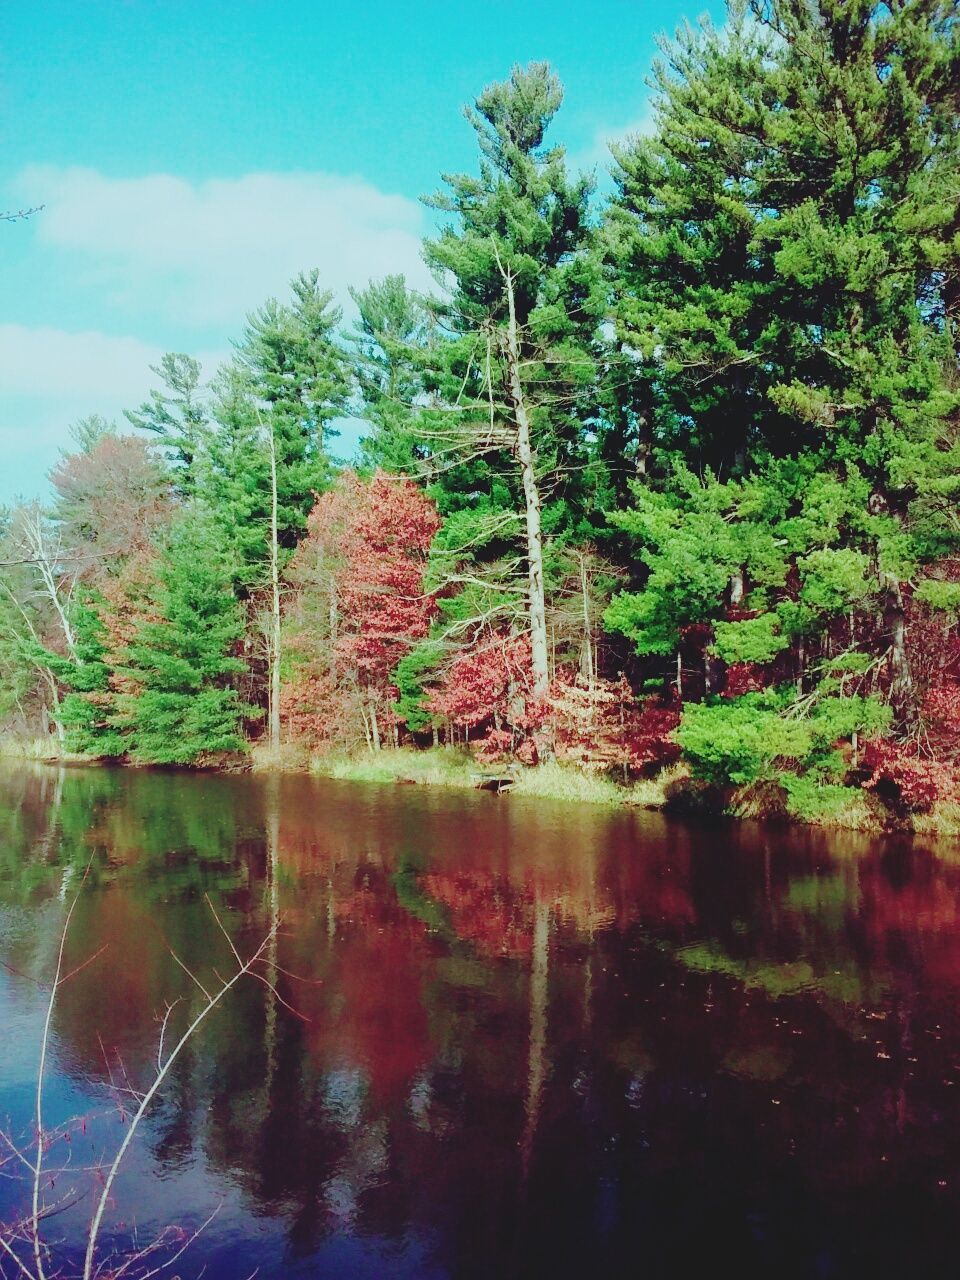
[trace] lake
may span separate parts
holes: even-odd
[[[37,1053],[66,909],[78,897],[64,949],[65,982],[53,1012],[45,1101],[47,1128],[63,1127],[43,1159],[61,1183],[45,1192],[61,1209],[45,1226],[67,1273],[76,1267],[104,1165],[122,1138],[138,1091],[150,1084],[165,1009],[170,1037],[237,966],[218,919],[244,958],[261,946],[272,983],[243,978],[185,1048],[127,1155],[104,1218],[105,1275],[166,1228],[165,1257],[214,1214],[168,1275],[224,1280],[258,1277],[680,1277],[718,1273],[749,1277],[954,1276],[960,1203],[960,845],[744,824],[694,824],[647,814],[515,797],[288,777],[212,776],[129,770],[5,766],[0,776],[0,1123],[19,1146],[31,1143]],[[0,1155],[0,1220],[12,1221],[27,1201],[14,1155]]]

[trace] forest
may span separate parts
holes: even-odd
[[[568,768],[624,789],[655,780],[665,801],[822,822],[960,827],[960,31],[956,0],[734,0],[722,29],[703,22],[665,41],[651,76],[652,126],[613,147],[608,176],[573,172],[561,142],[563,85],[545,62],[516,68],[464,110],[477,146],[472,171],[441,175],[423,253],[436,287],[420,295],[399,275],[357,285],[344,312],[311,268],[238,324],[232,360],[211,371],[183,352],[164,356],[150,398],[117,423],[88,416],[50,475],[51,497],[0,511],[0,716],[7,749],[178,766],[296,765],[392,753],[458,753],[476,769]],[[362,419],[361,453],[347,464],[338,454],[338,422]]]

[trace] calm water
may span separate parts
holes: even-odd
[[[219,1212],[173,1273],[222,1280],[262,1277],[675,1277],[734,1273],[741,1277],[954,1276],[960,1192],[960,848],[744,826],[696,826],[560,803],[319,781],[34,768],[0,772],[0,1120],[26,1142],[45,996],[33,981],[52,974],[65,908],[90,862],[65,949],[68,970],[107,947],[64,988],[56,1011],[48,1087],[49,1122],[69,1125],[47,1161],[73,1165],[63,1182],[82,1197],[48,1227],[68,1260],[81,1241],[92,1198],[86,1167],[114,1148],[125,1127],[126,1087],[149,1080],[163,1008],[180,997],[173,1022],[198,1002],[172,951],[207,985],[229,971],[231,954],[205,900],[208,894],[241,952],[254,949],[277,919],[278,998],[255,980],[236,988],[184,1055],[128,1159],[107,1218],[109,1239],[119,1250],[172,1224],[190,1232],[219,1206]],[[11,1219],[23,1197],[17,1182],[0,1175],[0,1219]]]

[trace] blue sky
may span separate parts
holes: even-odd
[[[539,0],[367,5],[220,0],[6,0],[0,53],[0,210],[43,203],[44,211],[29,221],[0,225],[0,499],[39,492],[73,421],[89,411],[112,416],[140,401],[154,381],[148,367],[167,349],[191,351],[212,371],[242,327],[243,317],[302,268],[317,266],[336,294],[394,269],[426,284],[417,244],[428,223],[417,197],[438,187],[440,172],[474,167],[474,141],[459,108],[515,63],[546,58],[560,71],[567,97],[553,133],[580,167],[604,167],[607,140],[641,129],[648,118],[646,79],[655,53],[654,36],[706,11],[720,17],[720,4],[602,0],[586,5]]]

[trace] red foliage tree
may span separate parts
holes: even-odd
[[[291,612],[293,652],[300,657],[300,668],[284,689],[282,705],[289,727],[315,739],[340,737],[345,729],[337,703],[359,716],[369,741],[379,746],[383,729],[392,721],[390,676],[398,661],[426,634],[437,607],[433,595],[423,590],[426,556],[440,520],[433,502],[411,481],[378,472],[368,481],[349,471],[340,477],[335,487],[319,498],[309,518],[307,536],[293,559],[290,576],[299,587],[299,597]]]
[[[528,732],[533,726],[531,650],[529,636],[492,632],[454,658],[444,670],[439,686],[429,697],[428,706],[433,714],[448,719],[452,724],[464,730],[467,737],[475,730],[480,758],[493,759],[517,750],[526,744]]]
[[[888,740],[879,740],[868,744],[864,750],[863,765],[868,774],[863,783],[865,789],[872,790],[894,809],[910,813],[928,812],[937,801],[953,792],[955,780],[950,767],[939,762],[921,758],[904,744]]]

